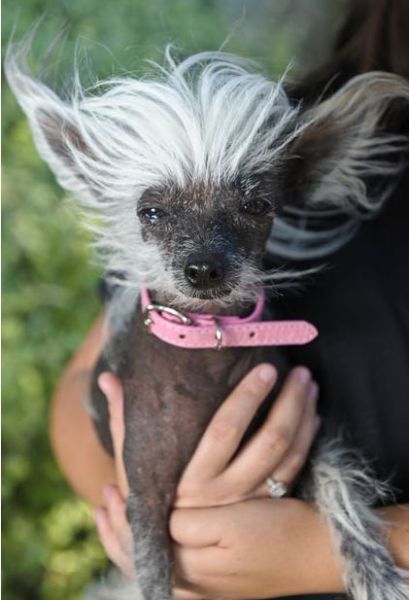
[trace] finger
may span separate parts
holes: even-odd
[[[117,487],[116,486],[106,485],[103,491],[107,510],[110,521],[117,540],[118,540],[122,549],[132,557],[133,551],[133,546],[131,529],[126,516],[126,504]]]
[[[106,509],[100,506],[95,512],[95,521],[100,540],[108,557],[114,564],[118,566],[127,577],[132,578],[135,576],[134,566],[122,549],[116,536]]]
[[[176,545],[174,548],[174,557],[176,569],[179,577],[187,589],[192,588],[200,593],[201,590],[206,590],[205,598],[214,597],[211,590],[212,584],[218,577],[223,568],[226,550],[215,546],[202,548],[192,548]]]
[[[269,364],[262,364],[253,369],[239,384],[228,397],[215,414],[201,439],[197,448],[186,470],[182,479],[191,477],[203,479],[211,479],[223,471],[230,460],[237,450],[242,438],[257,410],[275,384],[277,373],[274,367]]]
[[[127,497],[129,489],[123,459],[123,450],[125,433],[124,418],[123,414],[124,406],[122,386],[118,378],[113,373],[105,372],[100,375],[98,379],[99,386],[105,395],[107,399],[110,418],[110,427],[114,450],[114,455],[119,486],[124,497]]]
[[[100,507],[94,513],[95,522],[100,540],[110,560],[116,564],[120,555],[120,547],[110,523],[106,508]]]
[[[291,371],[263,424],[241,451],[223,475],[223,483],[230,489],[234,489],[238,495],[247,496],[273,472],[281,462],[291,446],[301,421],[307,399],[311,376],[307,368],[297,367]]]
[[[220,541],[223,531],[226,527],[226,523],[220,524],[219,509],[215,507],[211,508],[202,508],[198,509],[192,508],[183,508],[174,510],[171,514],[169,522],[169,527],[170,535],[177,544],[192,548],[201,548],[211,546],[216,546]]]
[[[193,591],[188,584],[184,584],[182,581],[178,582],[173,589],[174,595],[174,600],[206,600],[205,596],[201,593]]]
[[[293,443],[287,454],[272,475],[274,479],[281,481],[289,486],[293,484],[306,462],[308,455],[321,423],[320,419],[316,414],[316,404],[318,396],[318,386],[314,383],[312,383],[305,411],[301,425]]]
[[[124,435],[124,425],[122,416],[123,398],[122,387],[118,378],[113,373],[105,372],[99,376],[98,381],[99,386],[105,395],[107,399],[110,418],[110,426],[115,455],[120,455],[123,449]]]

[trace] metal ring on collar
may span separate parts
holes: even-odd
[[[222,328],[217,320],[218,319],[214,319],[215,329],[216,349],[219,350],[222,348],[223,338],[223,332]]]
[[[168,307],[164,305],[156,304],[151,303],[146,306],[143,313],[144,325],[148,328],[153,322],[153,321],[150,315],[150,311],[156,311],[160,313],[165,313],[178,318],[182,325],[192,325],[193,323],[192,319],[180,312],[175,309]]]

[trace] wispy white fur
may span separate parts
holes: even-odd
[[[21,106],[28,116],[39,152],[50,165],[62,186],[74,194],[85,209],[98,212],[99,224],[92,227],[96,235],[95,244],[108,271],[122,271],[128,285],[139,287],[142,282],[171,289],[172,275],[164,283],[164,269],[158,248],[142,241],[136,207],[141,194],[148,188],[168,183],[182,187],[191,182],[229,183],[237,177],[273,169],[287,146],[309,128],[335,114],[340,125],[349,132],[340,152],[328,157],[320,172],[320,182],[299,208],[290,207],[276,220],[267,248],[272,253],[287,258],[303,259],[326,255],[347,241],[353,234],[359,221],[378,210],[389,191],[388,186],[375,198],[369,198],[363,177],[369,175],[395,175],[401,167],[397,162],[385,160],[385,155],[402,149],[402,137],[375,135],[376,126],[392,97],[409,98],[408,86],[396,77],[386,74],[369,74],[356,78],[331,98],[298,118],[299,108],[290,105],[281,82],[274,83],[258,72],[251,62],[223,53],[200,53],[177,64],[167,49],[165,67],[154,66],[153,75],[140,80],[125,76],[97,83],[90,89],[83,90],[77,73],[71,96],[66,100],[61,99],[48,87],[28,74],[24,62],[30,41],[10,48],[6,58],[6,71],[9,82]],[[70,159],[63,159],[50,142],[44,122],[48,117],[58,129]],[[333,215],[344,215],[344,222],[333,226]],[[362,99],[362,85],[366,85],[369,102]],[[310,224],[319,220],[319,229]],[[79,146],[75,141],[76,135],[82,141]]]
[[[307,111],[302,117],[309,123],[307,129],[328,122],[337,126],[333,131],[335,137],[342,133],[342,143],[337,151],[330,152],[324,157],[315,175],[317,183],[305,197],[302,206],[285,205],[283,216],[276,221],[267,248],[272,253],[287,258],[300,260],[321,258],[333,252],[350,240],[363,220],[373,217],[381,208],[398,181],[398,175],[408,163],[409,140],[407,135],[380,133],[379,128],[382,119],[391,102],[398,99],[404,103],[409,113],[409,85],[404,79],[385,72],[369,72],[354,78],[327,100]],[[380,183],[376,189],[371,191],[366,182],[372,177],[380,177]]]
[[[130,580],[125,577],[116,569],[111,569],[99,582],[95,582],[88,586],[84,593],[84,600],[145,600],[136,581]]]

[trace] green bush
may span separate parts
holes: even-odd
[[[3,464],[3,596],[5,600],[36,599],[54,600],[79,598],[85,585],[105,567],[106,561],[96,538],[90,509],[70,491],[54,462],[48,440],[48,408],[51,395],[65,363],[79,344],[100,308],[96,290],[99,273],[90,263],[86,235],[78,225],[79,216],[36,153],[27,123],[7,87],[3,97],[3,134],[4,156],[3,185]],[[272,71],[281,71],[294,51],[294,43],[284,27],[271,36],[267,2],[249,3],[253,8],[248,16],[251,25],[247,28],[245,16],[238,24],[234,21],[242,16],[240,3],[205,0],[121,0],[115,3],[96,0],[23,0],[15,10],[6,6],[3,12],[3,40],[7,41],[16,22],[16,38],[44,13],[34,44],[34,56],[41,56],[64,23],[68,24],[64,42],[52,55],[51,69],[57,84],[69,80],[76,45],[79,40],[78,59],[87,80],[91,71],[102,77],[125,68],[140,70],[142,58],[161,59],[164,45],[171,40],[185,52],[218,48],[232,30],[238,29],[227,49],[263,59],[264,65]]]

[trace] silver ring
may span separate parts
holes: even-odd
[[[173,308],[158,304],[150,303],[145,308],[143,312],[144,325],[149,329],[150,325],[153,325],[153,321],[150,315],[150,311],[155,311],[159,313],[166,313],[179,319],[180,323],[184,325],[192,325],[193,321],[187,316]]]
[[[266,479],[266,483],[268,490],[269,496],[272,498],[280,498],[286,496],[288,493],[288,486],[283,482],[275,480],[273,477],[269,477]]]

